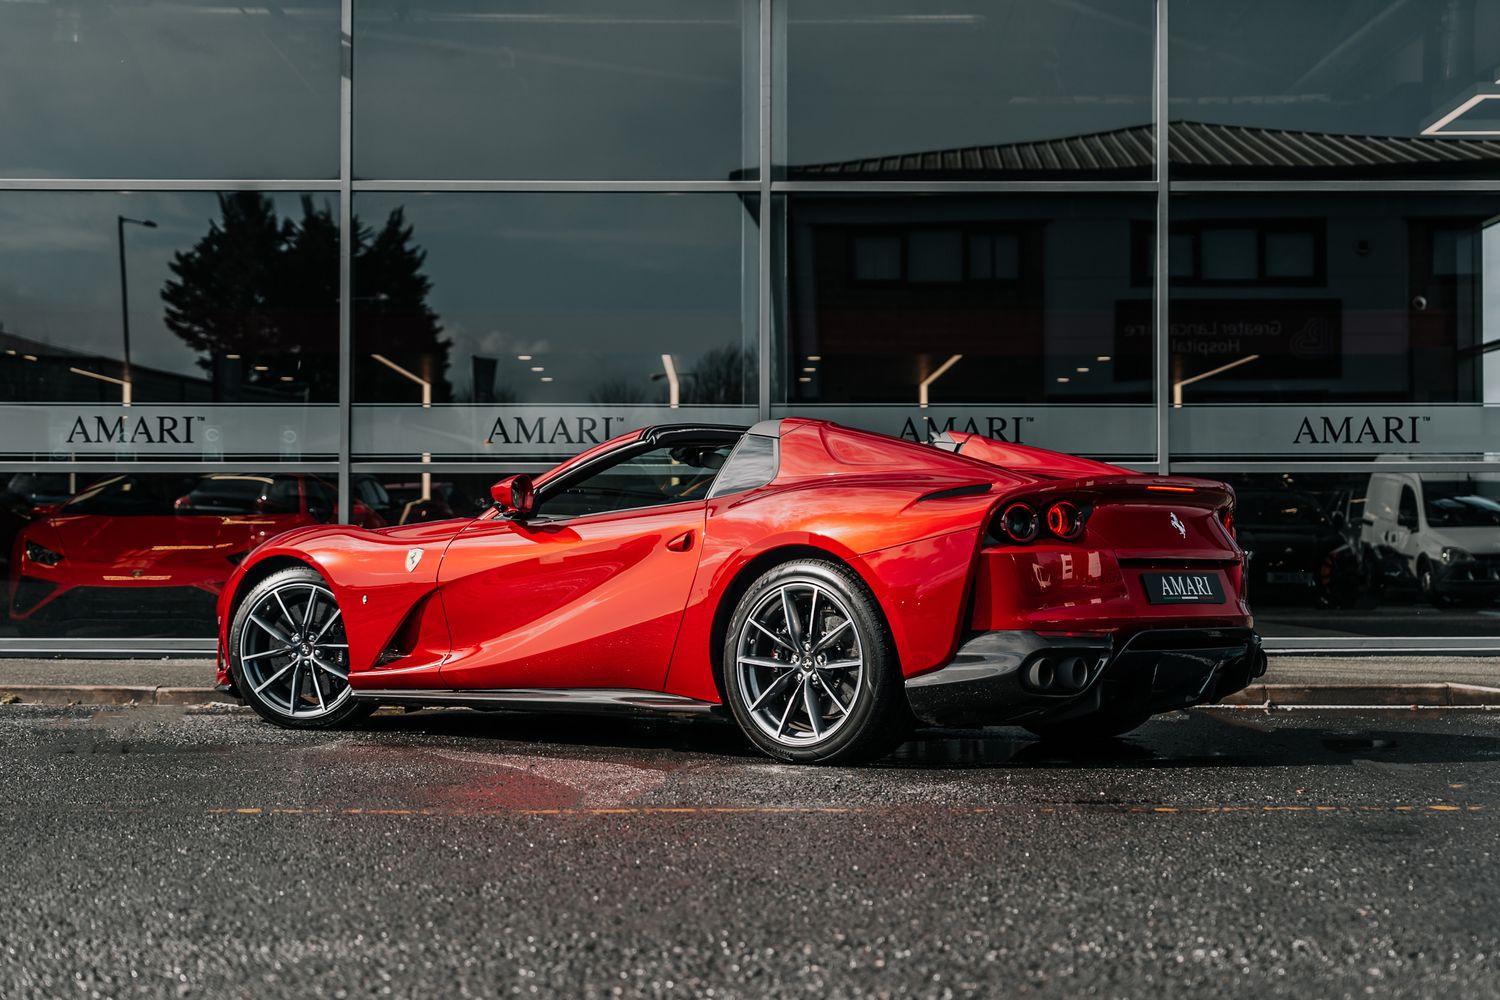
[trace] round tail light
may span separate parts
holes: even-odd
[[[1049,532],[1060,539],[1073,540],[1082,535],[1083,519],[1078,507],[1070,501],[1057,501],[1049,507],[1046,514],[1046,521]]]
[[[1005,508],[1000,519],[1000,525],[1003,535],[1011,541],[1019,543],[1027,543],[1035,539],[1039,530],[1039,519],[1036,510],[1026,503],[1016,502]]]

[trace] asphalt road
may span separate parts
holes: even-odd
[[[1012,731],[928,734],[880,766],[855,770],[782,767],[751,755],[727,726],[436,712],[378,715],[356,733],[316,734],[277,732],[242,712],[186,714],[180,709],[72,710],[9,706],[0,709],[0,996],[431,997],[512,995],[769,997],[938,996],[1500,996],[1500,717],[1477,712],[1419,716],[1177,714],[1106,748],[1068,755]]]
[[[1272,653],[1264,682],[1274,684],[1357,684],[1456,683],[1500,687],[1500,657],[1489,655],[1303,655]],[[108,659],[0,657],[0,687],[39,685],[105,685],[186,687],[211,688],[215,681],[213,659],[203,658]]]

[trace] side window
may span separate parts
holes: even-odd
[[[731,451],[731,443],[714,443],[663,446],[635,455],[543,497],[540,512],[550,516],[574,516],[632,509],[707,498],[709,490]]]
[[[746,491],[767,484],[775,478],[778,468],[777,439],[756,434],[747,434],[735,448],[712,489],[711,497],[718,497]]]
[[[1399,503],[1398,524],[1402,527],[1413,530],[1418,528],[1418,517],[1416,496],[1411,486],[1407,485],[1402,487],[1401,495]]]

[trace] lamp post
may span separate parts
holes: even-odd
[[[157,228],[157,224],[152,220],[130,218],[117,214],[117,237],[121,294],[123,354],[123,380],[128,387],[132,383],[128,302],[128,288],[126,266],[124,234],[124,226],[128,223],[152,229]],[[128,401],[123,405],[129,405]]]

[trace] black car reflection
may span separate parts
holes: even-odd
[[[1287,490],[1245,491],[1239,492],[1236,515],[1240,545],[1250,552],[1251,597],[1254,602],[1347,607],[1357,605],[1368,592],[1359,545],[1351,544],[1344,531],[1344,511],[1328,512],[1318,498],[1309,493]]]

